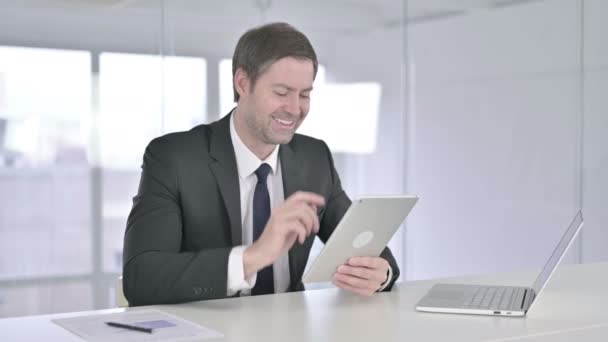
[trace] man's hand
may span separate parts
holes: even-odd
[[[382,284],[388,280],[387,275],[389,268],[389,264],[385,259],[378,257],[351,257],[345,265],[340,266],[333,277],[333,284],[340,288],[344,289],[351,292],[366,296],[370,296],[381,288]]]
[[[287,199],[281,206],[276,208],[272,211],[269,219],[260,238],[256,241],[244,251],[243,258],[244,273],[246,278],[256,273],[261,269],[273,263],[277,258],[285,253],[292,247],[296,240],[301,244],[305,241],[307,237],[318,232],[319,228],[319,222],[316,209],[325,206],[325,199],[320,195],[309,192],[296,192]]]

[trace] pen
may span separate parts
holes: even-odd
[[[153,328],[149,328],[132,325],[122,323],[112,322],[104,322],[109,326],[116,327],[131,330],[149,333],[152,333]]]

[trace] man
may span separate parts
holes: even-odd
[[[236,108],[224,118],[208,125],[200,125],[187,132],[169,134],[153,140],[145,150],[140,184],[127,224],[124,243],[123,288],[130,305],[173,303],[220,298],[238,295],[253,295],[304,290],[301,278],[316,234],[325,243],[351,203],[341,186],[329,149],[324,142],[294,133],[309,112],[310,95],[318,64],[315,52],[306,36],[288,24],[273,23],[250,30],[239,39],[233,58],[233,83]],[[386,248],[380,257],[352,258],[335,273],[333,283],[340,288],[363,295],[390,289],[400,272],[390,251]]]

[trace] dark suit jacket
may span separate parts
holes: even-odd
[[[227,266],[231,248],[242,244],[239,184],[235,154],[230,135],[230,114],[224,118],[208,125],[200,125],[187,132],[169,134],[152,140],[144,153],[140,184],[127,224],[124,241],[123,270],[123,288],[130,305],[174,303],[227,297]],[[280,146],[279,155],[282,170],[285,199],[296,191],[311,191],[324,196],[327,205],[319,211],[320,228],[318,235],[323,242],[327,240],[351,203],[341,186],[329,149],[323,141],[296,134],[290,143]],[[315,236],[311,236],[301,245],[297,243],[289,250],[290,283],[289,291],[304,290],[301,279]],[[399,269],[390,251],[386,247],[381,256],[389,262],[393,271],[390,287],[399,274]]]

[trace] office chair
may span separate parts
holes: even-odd
[[[129,307],[129,304],[124,294],[122,282],[122,276],[119,276],[115,284],[116,306],[120,308],[124,308]]]

